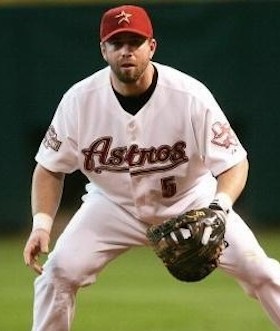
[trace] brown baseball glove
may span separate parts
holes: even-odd
[[[224,239],[225,229],[225,218],[221,217],[221,213],[215,211],[209,208],[204,208],[197,210],[192,210],[172,219],[166,221],[158,225],[152,225],[147,231],[147,236],[151,245],[155,252],[161,259],[171,274],[176,278],[182,281],[191,282],[199,281],[209,275],[219,264],[219,258],[223,250],[227,245]]]

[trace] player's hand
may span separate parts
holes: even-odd
[[[46,254],[49,252],[49,248],[50,236],[48,232],[42,229],[38,229],[36,230],[31,232],[30,237],[29,237],[25,246],[23,254],[24,258],[25,264],[33,269],[36,273],[41,274],[43,270],[42,266],[41,265],[38,260],[41,253]]]

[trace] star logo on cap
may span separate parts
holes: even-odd
[[[118,19],[119,19],[118,24],[121,24],[123,22],[127,22],[129,25],[130,21],[129,18],[133,15],[128,13],[127,14],[124,10],[119,14],[114,17]]]

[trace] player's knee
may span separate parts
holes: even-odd
[[[255,297],[259,289],[268,284],[274,286],[280,286],[280,264],[276,260],[266,257],[260,257],[254,256],[248,260],[242,276],[242,281],[246,284],[245,289],[248,295]]]
[[[88,265],[83,265],[81,258],[75,257],[64,256],[59,254],[54,254],[44,267],[44,272],[48,281],[59,286],[77,288],[84,286],[90,285],[96,281],[96,277],[94,269],[90,271]]]

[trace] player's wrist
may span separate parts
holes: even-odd
[[[45,213],[43,213],[39,212],[41,213],[37,213],[33,216],[33,220],[32,231],[38,230],[40,229],[45,231],[50,234],[52,227],[54,219],[49,215]]]
[[[212,202],[210,203],[209,208],[214,209],[212,210],[222,211],[227,215],[229,214],[232,209],[233,202],[230,196],[226,193],[222,192],[218,192],[215,196]]]

